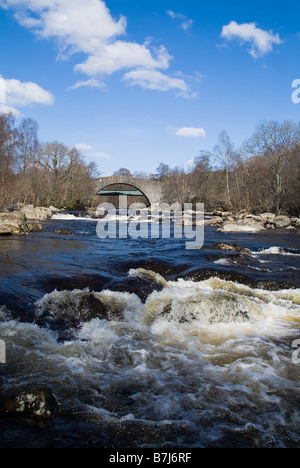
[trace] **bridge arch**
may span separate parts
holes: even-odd
[[[134,203],[142,203],[148,207],[153,204],[162,202],[163,196],[163,189],[160,181],[153,179],[144,179],[127,176],[112,176],[110,177],[106,177],[95,179],[95,196],[91,203],[91,207],[96,207],[102,203],[111,203],[118,207],[119,201],[119,195],[127,195],[128,199],[128,204],[129,206]]]
[[[110,203],[114,205],[114,206],[118,206],[119,202],[119,196],[125,195],[127,196],[128,206],[129,206],[135,203],[140,203],[146,205],[148,208],[151,204],[150,201],[146,195],[139,189],[133,185],[129,184],[119,183],[114,183],[116,184],[111,184],[107,186],[100,189],[97,195],[100,199],[100,203]]]

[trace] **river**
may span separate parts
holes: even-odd
[[[221,233],[210,227],[205,228],[205,246],[199,250],[186,250],[184,239],[99,239],[96,234],[96,222],[91,220],[61,218],[44,222],[42,232],[0,239],[0,339],[6,343],[7,364],[0,364],[1,395],[11,390],[45,386],[51,388],[59,404],[59,413],[53,420],[36,422],[6,417],[0,417],[0,447],[66,448],[201,447],[300,447],[299,413],[300,407],[299,381],[300,367],[292,358],[294,341],[300,338],[300,236],[298,231],[269,231],[258,233]],[[240,245],[239,251],[225,251],[215,245],[221,243]],[[55,235],[55,229],[70,230],[70,235]],[[96,315],[100,304],[106,309],[107,316]]]

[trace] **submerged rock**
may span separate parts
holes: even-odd
[[[38,232],[43,230],[43,228],[41,224],[39,223],[28,223],[28,227],[30,232]]]
[[[137,277],[143,279],[156,286],[163,287],[167,287],[168,283],[163,276],[158,273],[153,272],[153,271],[142,268],[137,268],[139,269],[131,269],[129,272],[129,276],[133,277]]]
[[[227,251],[231,251],[240,253],[244,254],[249,255],[251,256],[252,254],[251,250],[247,249],[242,247],[237,244],[230,244],[224,243],[220,243],[212,246],[213,249],[215,249]]]
[[[145,305],[145,318],[147,323],[151,323],[159,317],[165,318],[170,322],[182,324],[192,323],[195,321],[204,325],[209,325],[223,323],[235,323],[254,322],[260,319],[263,315],[262,308],[265,302],[258,303],[252,297],[245,294],[239,296],[234,292],[219,288],[208,293],[195,285],[195,287],[188,289],[184,288],[180,291],[172,289],[165,289],[160,293],[153,294],[148,299]]]
[[[67,229],[57,229],[55,232],[55,234],[64,235],[69,235],[72,233]]]
[[[63,333],[71,328],[78,328],[81,323],[90,321],[95,318],[99,318],[102,320],[106,320],[110,319],[109,310],[103,302],[92,293],[77,291],[69,292],[71,291],[55,291],[52,293],[47,295],[40,301],[36,304],[37,310],[37,324],[49,326],[53,329]]]
[[[0,404],[0,414],[20,416],[31,418],[53,418],[58,410],[58,405],[52,391],[48,388],[38,388],[31,390],[25,391],[19,394],[12,396]]]
[[[192,280],[196,282],[200,282],[214,278],[218,278],[222,280],[239,283],[255,287],[256,281],[247,275],[239,273],[233,270],[229,271],[225,271],[213,269],[206,269],[202,268],[198,269],[197,268],[192,270],[183,276],[183,279],[188,280]]]

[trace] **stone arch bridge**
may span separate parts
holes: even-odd
[[[154,204],[163,202],[163,186],[160,181],[153,179],[148,179],[138,178],[122,175],[105,177],[95,179],[95,195],[91,202],[91,207],[96,207],[102,203],[111,203],[115,206],[119,206],[119,195],[127,195],[128,199],[128,206],[134,203],[144,203],[147,207]]]

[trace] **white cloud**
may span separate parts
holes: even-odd
[[[94,76],[106,74],[111,74],[117,71],[128,68],[143,67],[151,69],[161,68],[168,69],[171,58],[163,45],[156,51],[150,51],[148,45],[143,45],[122,41],[116,41],[111,44],[102,44],[98,49],[96,53],[91,54],[85,62],[75,66],[75,70],[86,74],[89,76]],[[152,56],[154,52],[157,56]]]
[[[257,58],[265,55],[273,50],[273,46],[282,44],[283,41],[280,39],[279,34],[275,34],[271,31],[266,31],[261,29],[257,27],[256,23],[249,23],[239,24],[235,21],[231,21],[227,26],[223,26],[221,36],[225,41],[239,40],[243,44],[247,43],[250,44],[249,52],[252,57]]]
[[[54,104],[55,100],[54,96],[50,92],[45,90],[34,82],[24,82],[14,79],[4,79],[0,74],[1,96],[1,112],[12,113],[17,116],[21,113],[14,107],[25,107],[33,104],[52,105]]]
[[[55,100],[53,95],[49,92],[45,90],[35,83],[31,82],[22,82],[18,80],[14,79],[5,79],[6,87],[6,103],[13,106],[27,106],[33,104],[37,104],[52,105]]]
[[[20,116],[20,112],[14,108],[6,105],[4,104],[0,104],[0,114],[11,114],[16,118]]]
[[[132,86],[138,85],[146,89],[162,91],[176,90],[182,95],[188,95],[188,87],[183,79],[175,78],[170,77],[156,70],[138,69],[140,70],[134,70],[129,72],[124,75],[124,79]]]
[[[91,157],[99,159],[111,159],[111,156],[103,152],[95,152],[93,146],[90,145],[83,142],[82,143],[78,143],[74,145],[77,150]]]
[[[188,31],[193,25],[193,20],[184,15],[177,13],[171,10],[167,10],[167,14],[173,19],[177,19],[181,20],[180,28],[184,30],[184,31]]]
[[[85,152],[89,152],[93,150],[93,147],[85,143],[79,143],[74,145],[77,150],[84,153]]]
[[[73,85],[67,88],[67,90],[75,90],[79,88],[86,87],[102,89],[105,88],[105,84],[101,81],[97,79],[93,78],[90,79],[85,81],[81,80],[77,82]]]
[[[199,138],[205,138],[206,134],[205,130],[203,128],[187,127],[183,127],[181,128],[175,129],[175,134],[180,137]]]
[[[167,14],[173,19],[175,19],[177,16],[175,12],[171,10],[167,10]]]
[[[16,11],[16,17],[20,24],[28,28],[41,37],[49,39],[54,38],[60,41],[59,45],[63,49],[72,48],[71,52],[83,52],[90,53],[97,50],[98,45],[104,41],[109,40],[121,34],[125,34],[127,25],[126,18],[122,17],[117,21],[113,19],[104,1],[100,0],[8,0],[2,0],[1,4],[7,8],[14,8]]]
[[[117,19],[113,18],[104,0],[0,0],[0,6],[13,9],[18,22],[39,37],[47,39],[54,39],[57,43],[59,50],[59,59],[78,53],[85,54],[86,58],[81,62],[75,65],[74,70],[88,76],[89,80],[85,81],[79,81],[68,89],[75,89],[85,86],[100,88],[102,81],[95,79],[119,71],[132,70],[139,74],[141,68],[149,70],[166,70],[170,67],[171,56],[163,45],[158,48],[152,47],[149,41],[142,44],[118,39],[126,35],[127,21],[124,15]],[[168,89],[177,89],[184,86],[180,83],[175,83],[173,78],[167,77],[172,85]],[[183,28],[187,30],[190,26],[189,18],[183,17]],[[142,87],[149,87],[142,81]],[[151,85],[150,89],[157,89]]]

